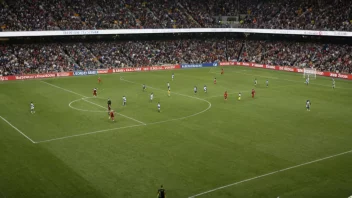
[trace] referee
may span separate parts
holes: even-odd
[[[166,196],[165,189],[164,189],[162,184],[159,190],[158,188],[157,197],[158,198],[165,198]]]

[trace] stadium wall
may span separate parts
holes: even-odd
[[[105,69],[93,70],[85,71],[63,72],[52,73],[34,74],[17,75],[13,76],[0,76],[0,81],[24,80],[33,79],[55,78],[59,77],[76,76],[96,75],[101,74],[120,73],[129,72],[152,71],[163,70],[168,70],[179,69],[182,67],[179,65],[168,65],[164,66],[155,66],[137,67],[127,68],[109,69]]]

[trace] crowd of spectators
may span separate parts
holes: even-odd
[[[75,63],[73,69],[78,70],[85,70],[86,68],[93,69],[98,69],[103,67],[102,63],[98,60],[97,56],[96,56],[82,43],[71,43],[67,44],[62,44],[62,48]]]
[[[347,0],[332,0],[316,1],[312,0],[300,1],[288,1],[272,0],[264,3],[249,7],[247,16],[242,21],[242,27],[251,28],[281,29],[304,29],[308,30],[345,31],[352,31],[352,10],[351,1]]]
[[[6,0],[0,2],[0,24],[3,31],[55,30],[59,29],[63,30],[84,29],[153,28],[187,28],[210,27],[222,27],[219,22],[219,16],[234,16],[239,19],[240,27],[251,28],[288,29],[331,30],[352,31],[352,2],[349,0],[301,0],[293,1],[271,0],[264,1],[256,0],[220,0],[216,1],[208,0],[201,1],[185,0],[171,1],[173,0],[123,0],[119,1],[107,0],[96,1],[92,0],[25,0],[14,1]]]
[[[140,41],[111,41],[83,43],[23,44],[0,45],[0,70],[9,74],[53,72],[94,69],[122,67],[131,67],[172,64],[213,62],[222,61],[235,60],[247,62],[254,62],[263,64],[302,67],[313,67],[319,70],[348,73],[352,73],[352,45],[328,44],[305,42],[275,41],[244,40],[230,39],[190,39],[168,40]]]
[[[20,23],[17,18],[17,15],[12,12],[8,5],[4,2],[0,2],[0,31],[8,30],[19,31],[21,30],[20,25]]]
[[[211,8],[215,7],[214,6],[215,1],[208,0],[201,4],[200,4],[196,1],[181,0],[181,2],[180,2],[183,6],[186,12],[191,15],[196,22],[202,27],[212,27],[217,23],[215,18],[213,17],[217,15],[215,13]]]
[[[3,73],[11,74],[32,73],[43,73],[56,72],[67,71],[72,70],[73,62],[62,49],[59,44],[16,44],[12,45],[0,45],[0,66]]]
[[[128,42],[123,44],[123,48],[126,55],[128,57],[132,60],[133,65],[138,66],[158,65],[167,64],[194,63],[219,61],[224,59],[225,55],[224,51],[220,52],[218,45],[220,46],[221,42],[219,43],[215,40],[208,40],[188,39],[183,40],[178,40],[156,41],[146,41]]]
[[[126,3],[136,19],[136,23],[137,23],[139,28],[165,28],[166,26],[161,23],[160,24],[160,20],[148,7],[153,6],[153,2],[141,0],[127,0]]]
[[[7,19],[12,20],[12,24],[16,24],[16,29],[22,31],[50,30],[54,30],[59,29],[56,21],[53,17],[54,12],[51,12],[46,9],[50,3],[47,1],[43,1],[35,0],[31,1],[27,0],[20,0],[16,1],[7,1],[9,10],[16,15],[16,17],[12,14],[13,17]],[[7,30],[12,27],[8,27]]]
[[[301,68],[308,67],[312,67],[322,71],[329,71],[334,72],[338,71],[342,73],[352,73],[352,45],[323,44],[319,43],[294,42],[270,41],[247,41],[243,48],[243,52],[241,54],[240,59],[247,62],[254,62],[263,64],[276,65],[300,67]]]
[[[7,45],[0,45],[0,75],[7,75],[18,74],[20,69],[21,69],[18,63],[18,59],[16,55],[15,56],[14,48],[11,47]]]
[[[122,48],[122,44],[121,43],[113,42],[96,42],[92,43],[86,43],[85,45],[97,58],[97,59],[101,64],[104,68],[119,67],[130,67],[135,65],[132,63],[130,58],[126,56]]]

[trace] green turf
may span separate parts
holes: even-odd
[[[102,75],[102,84],[97,84],[97,76],[91,76],[7,82],[0,82],[0,115],[35,142],[34,144],[0,118],[0,161],[0,197],[156,197],[156,191],[161,183],[165,186],[168,198],[184,198],[216,188],[351,150],[352,81],[336,80],[336,90],[331,89],[331,78],[317,77],[306,87],[302,74],[241,67],[225,67],[225,74],[220,76],[220,68],[209,68]],[[347,197],[352,195],[352,152],[342,155],[251,180],[206,194],[198,197],[279,197]],[[112,98],[113,110],[122,115],[116,115],[116,122],[109,121],[106,109],[107,98]],[[36,106],[36,112],[33,116],[29,111],[29,104],[32,100]],[[305,102],[308,98],[312,101],[311,112],[305,110]],[[98,98],[92,98],[92,90],[98,87]],[[167,81],[171,83],[171,98],[167,94]],[[253,87],[257,93],[255,100],[251,98],[250,92]],[[223,94],[226,89],[229,93],[229,101],[224,101]],[[124,94],[127,98],[127,106],[121,106]],[[151,91],[155,95],[153,103],[148,100]],[[242,100],[237,102],[237,94],[242,91]],[[161,114],[157,110],[157,101],[161,104]],[[142,91],[142,83],[147,84],[147,91]],[[198,86],[198,94],[193,93],[193,86]],[[171,81],[171,72],[175,72],[175,80]],[[205,84],[208,88],[208,93],[202,92]],[[265,86],[265,79],[269,79],[269,88]],[[254,78],[260,83],[254,87]],[[218,84],[212,84],[215,76]]]

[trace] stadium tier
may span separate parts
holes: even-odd
[[[154,0],[149,1],[137,0],[122,0],[117,3],[111,0],[94,1],[88,0],[70,0],[72,1],[61,0],[27,1],[29,0],[12,1],[6,0],[0,2],[0,31],[24,31],[47,30],[76,30],[109,29],[155,28],[178,28],[219,27],[234,27],[278,29],[330,30],[352,31],[352,22],[351,1],[347,0],[322,0],[318,1],[312,0],[285,1],[277,0],[259,1],[261,0],[249,0],[213,1],[209,0],[201,1],[184,0],[178,1]]]
[[[199,39],[196,38],[192,39],[158,40],[124,41],[104,41],[65,43],[13,44],[0,44],[0,74],[5,75],[29,73],[40,73],[81,70],[88,69],[115,68],[149,66],[168,64],[199,63],[229,61],[236,61],[251,62],[270,65],[291,66],[300,68],[304,68],[308,67],[323,71],[346,73],[352,73],[352,46],[345,44],[328,44],[312,42],[280,41],[247,40],[243,39],[223,39],[217,38]]]

